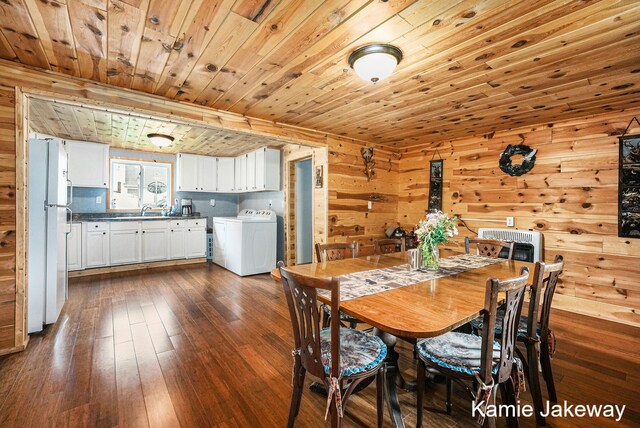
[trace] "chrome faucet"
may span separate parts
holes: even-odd
[[[147,210],[151,209],[152,207],[153,206],[149,205],[146,204],[142,206],[141,212],[141,216],[144,216]]]

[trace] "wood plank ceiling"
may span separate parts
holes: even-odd
[[[112,147],[130,150],[165,153],[192,153],[213,156],[236,156],[264,146],[275,148],[283,148],[288,142],[250,134],[246,134],[215,128],[200,127],[185,123],[175,122],[135,115],[107,111],[81,106],[76,106],[58,102],[32,98],[29,102],[31,131],[72,140],[89,141],[108,144]],[[147,137],[148,133],[158,133],[172,135],[175,140],[170,146],[163,148],[153,145]]]
[[[637,106],[640,92],[640,2],[632,0],[473,0],[324,0],[3,0],[0,4],[0,57],[24,64],[226,110],[397,147],[480,134],[508,128]],[[375,85],[358,80],[346,61],[353,49],[371,42],[390,42],[403,50],[405,57],[392,77]]]

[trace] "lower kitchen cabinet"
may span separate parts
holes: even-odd
[[[112,222],[110,228],[110,265],[116,265],[138,263],[141,261],[140,242],[140,227],[139,222]]]
[[[82,244],[83,262],[84,268],[103,267],[109,265],[109,224],[106,222],[87,222],[82,225],[83,240]]]
[[[161,221],[142,222],[142,261],[146,262],[166,260],[169,259],[169,233],[167,227],[167,222]]]
[[[199,219],[197,220],[187,220],[187,228],[185,236],[186,258],[197,258],[206,256],[206,219]]]
[[[185,235],[185,227],[186,221],[182,220],[174,220],[169,222],[169,231],[168,235],[169,243],[169,259],[182,259],[186,258]]]
[[[70,232],[67,238],[67,262],[69,271],[82,270],[82,225],[79,223],[72,223],[70,226]]]

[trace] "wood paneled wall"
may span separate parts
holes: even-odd
[[[558,293],[557,303],[571,310],[622,321],[640,324],[640,316],[636,313],[640,306],[640,239],[617,238],[618,138],[634,115],[640,115],[640,109],[619,112],[501,132],[488,136],[429,144],[402,150],[399,171],[398,222],[410,229],[426,211],[428,186],[428,165],[436,146],[445,160],[443,202],[445,211],[470,218],[497,219],[514,216],[517,228],[543,231],[545,239],[545,258],[550,261],[555,254],[562,254],[566,261],[566,268]],[[536,165],[531,172],[521,177],[509,177],[498,168],[498,156],[507,145],[520,143],[538,149]],[[468,225],[475,230],[479,227],[506,227],[490,223],[469,221]],[[462,237],[471,233],[461,227],[461,236],[454,244],[463,252]],[[640,128],[636,127],[630,133],[640,133]]]
[[[14,347],[15,325],[16,274],[16,158],[15,89],[0,86],[0,355],[3,349]]]
[[[398,209],[398,160],[392,153],[373,144],[376,175],[368,182],[364,172],[364,165],[360,150],[363,145],[346,139],[330,137],[328,141],[329,186],[328,203],[328,242],[348,242],[357,241],[360,245],[360,255],[373,254],[373,240],[383,238],[386,227],[396,225],[395,221]],[[372,199],[382,198],[381,202],[374,199],[372,209],[368,210],[367,202]]]

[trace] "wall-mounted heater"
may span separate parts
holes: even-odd
[[[512,242],[515,242],[514,255],[515,260],[530,262],[544,261],[544,253],[543,236],[541,232],[536,231],[507,229],[501,228],[478,228],[478,237],[482,239],[492,239]],[[506,258],[506,254],[503,256]]]

